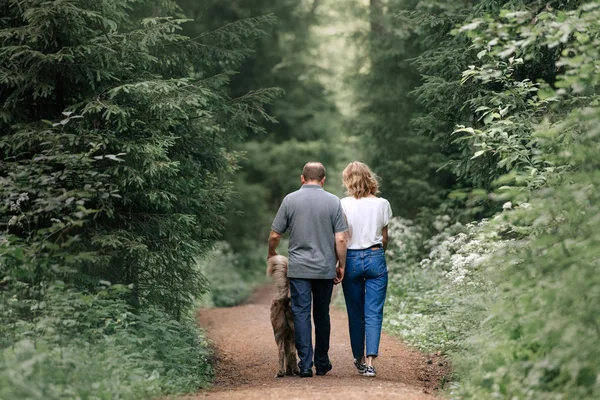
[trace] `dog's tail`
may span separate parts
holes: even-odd
[[[280,299],[289,298],[289,281],[287,275],[288,263],[288,259],[283,256],[278,255],[270,258],[267,263],[267,276],[272,277],[274,281],[277,288],[278,294],[277,298]]]

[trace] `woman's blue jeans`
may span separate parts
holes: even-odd
[[[378,249],[348,250],[347,255],[345,274],[342,284],[349,321],[349,327],[351,346],[354,358],[359,359],[365,355],[365,342],[366,344],[366,356],[378,356],[383,316],[383,309],[387,291],[388,277],[387,265],[383,248]]]

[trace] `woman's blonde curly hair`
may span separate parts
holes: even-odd
[[[343,171],[342,176],[343,183],[346,188],[346,194],[354,197],[358,199],[371,195],[375,195],[379,192],[378,188],[379,184],[379,177],[374,173],[371,170],[367,165],[361,162],[355,161],[349,164]]]

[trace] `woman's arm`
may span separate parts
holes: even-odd
[[[388,238],[388,227],[386,224],[386,226],[382,228],[382,243],[384,250],[387,248]]]

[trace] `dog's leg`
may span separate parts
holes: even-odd
[[[297,362],[296,350],[295,343],[292,338],[287,344],[287,368],[286,373],[289,375],[298,375],[300,372]]]
[[[291,359],[292,355],[289,341],[289,337],[286,337],[284,347],[285,345],[285,351],[286,371],[286,375],[293,375],[292,367],[293,367],[292,361]]]
[[[284,366],[285,360],[285,344],[283,340],[282,340],[278,343],[279,355],[279,370],[276,376],[277,377],[281,377],[285,376],[285,364]]]
[[[288,371],[291,371],[291,374],[298,375],[300,374],[300,370],[298,366],[297,359],[297,355],[295,343],[295,337],[294,316],[290,306],[288,310],[286,310],[286,317],[287,329],[288,335],[286,335],[286,343],[288,359],[287,363],[288,363],[287,367]]]

